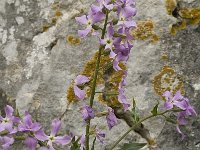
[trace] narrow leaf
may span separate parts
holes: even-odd
[[[119,150],[138,150],[142,148],[147,144],[145,143],[125,143],[121,149]]]

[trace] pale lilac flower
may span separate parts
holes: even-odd
[[[81,106],[80,112],[81,110],[82,118],[86,121],[88,119],[93,119],[95,117],[93,108],[89,107],[91,106],[86,105],[82,107]]]
[[[74,81],[74,88],[73,86],[74,90],[74,93],[76,97],[80,100],[83,100],[85,98],[86,94],[86,92],[85,91],[80,89],[78,86],[79,86],[86,83],[90,81],[91,80],[87,77],[82,75],[78,75]]]
[[[14,124],[19,122],[19,118],[18,118],[14,116],[13,115],[14,110],[13,109],[11,106],[7,105],[5,108],[5,113],[6,115],[4,119],[1,115],[0,118],[0,132],[4,131],[5,130],[9,131],[11,135],[12,134],[13,134],[17,132],[18,131],[14,128],[13,124],[14,126]]]
[[[12,145],[14,142],[14,138],[12,137],[5,136],[1,137],[0,135],[0,149],[3,150],[8,150],[11,144]]]
[[[86,15],[80,16],[82,17],[77,17],[75,18],[77,22],[79,22],[81,24],[86,25],[86,29],[82,30],[78,30],[78,32],[79,36],[83,38],[87,36],[92,30],[92,25],[94,25],[94,24],[103,20],[105,16],[102,12],[98,12],[96,13],[92,12],[92,11],[91,9],[86,17]]]
[[[174,96],[172,96],[172,93],[168,91],[167,91],[162,95],[165,97],[166,101],[164,105],[164,107],[168,110],[172,109],[175,105],[177,107],[184,110],[185,109],[182,104],[181,100],[183,99],[183,95],[182,97],[180,90],[179,92],[178,90]]]
[[[185,98],[184,97],[180,104],[182,109],[184,110],[183,113],[185,113],[185,116],[193,116],[191,115],[197,116],[197,114],[193,107],[189,104],[189,99]]]
[[[36,132],[40,130],[41,129],[41,125],[38,123],[37,122],[33,123],[32,118],[32,116],[26,112],[24,118],[23,117],[23,121],[20,125],[19,123],[18,129],[19,131],[24,132],[28,132],[28,131],[32,132]]]
[[[105,137],[105,133],[97,129],[96,130],[96,137],[102,144],[103,142],[103,141]]]
[[[117,123],[117,118],[114,113],[114,110],[110,107],[108,107],[108,115],[106,117],[107,123],[110,131],[112,128],[113,127],[116,125],[117,125],[118,121]]]
[[[112,1],[110,0],[97,0],[97,1],[100,5],[101,6],[92,5],[91,8],[92,12],[99,13],[97,12],[101,12],[104,7],[109,10],[112,10],[114,5],[109,3]]]
[[[119,15],[119,20],[117,25],[121,26],[119,27],[127,28],[136,27],[136,22],[131,19],[126,19],[126,18],[125,14],[121,13]]]
[[[117,0],[116,2],[118,10],[118,14],[123,13],[125,17],[125,18],[129,18],[136,15],[137,12],[135,8],[135,1],[133,0]]]
[[[103,45],[105,45],[105,49],[109,49],[110,51],[110,58],[114,58],[117,54],[114,52],[113,51],[113,47],[115,44],[120,42],[121,41],[120,38],[115,38],[113,37],[114,33],[114,30],[112,24],[110,24],[107,28],[107,33],[105,38],[100,40],[100,44]]]
[[[28,148],[28,150],[36,150],[37,143],[38,143],[36,139],[32,137],[30,137],[28,136],[25,140],[24,142],[25,144]]]
[[[56,136],[61,127],[61,121],[57,119],[56,119],[52,121],[51,129],[51,133],[48,137],[42,130],[40,130],[34,134],[36,135],[35,136],[38,140],[43,141],[47,141],[47,144],[48,148],[43,147],[42,149],[47,149],[54,150],[53,146],[53,142],[54,143],[58,145],[64,145],[68,144],[71,140],[71,137],[66,135],[64,136]]]

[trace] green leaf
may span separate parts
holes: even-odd
[[[78,143],[80,139],[80,137],[76,140],[75,141],[75,136],[72,140],[72,143],[71,150],[79,150],[80,148],[80,144]]]
[[[133,97],[133,103],[132,101],[133,105],[132,112],[132,116],[135,122],[138,122],[140,120],[139,115],[137,110],[136,103]]]
[[[121,149],[119,150],[138,150],[142,148],[147,144],[145,143],[125,143]]]
[[[158,112],[158,107],[159,103],[157,104],[156,104],[151,112],[154,116],[156,116]]]

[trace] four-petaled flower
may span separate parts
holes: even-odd
[[[173,96],[171,92],[170,91],[166,91],[163,95],[165,97],[166,101],[164,105],[164,107],[168,110],[172,109],[175,105],[177,107],[184,110],[185,109],[182,104],[182,101],[181,101],[183,98],[183,96],[182,96],[180,91],[177,91],[175,95]]]
[[[103,20],[105,16],[102,12],[96,12],[98,13],[93,12],[90,8],[90,10],[87,16],[86,15],[80,16],[82,17],[77,17],[75,18],[77,22],[79,22],[81,24],[86,25],[86,29],[82,30],[78,30],[78,32],[79,36],[83,38],[87,36],[92,30],[92,25],[94,25],[94,24]]]
[[[5,130],[9,131],[10,134],[13,134],[17,132],[18,131],[14,128],[13,124],[14,126],[14,124],[19,122],[19,118],[18,118],[14,116],[13,115],[14,110],[13,109],[11,106],[7,105],[5,108],[5,113],[6,115],[4,119],[1,115],[0,118],[0,132],[4,131]]]
[[[32,132],[36,132],[40,130],[41,129],[41,125],[38,123],[37,122],[33,123],[32,118],[32,116],[27,112],[25,112],[25,116],[23,117],[23,121],[20,125],[19,123],[18,129],[19,131],[24,132],[28,132],[28,131]]]
[[[66,135],[64,136],[56,136],[61,127],[61,121],[57,119],[56,119],[52,121],[51,129],[51,133],[48,137],[44,132],[45,131],[39,130],[39,131],[35,133],[35,137],[39,140],[42,141],[46,141],[47,143],[47,147],[43,147],[40,149],[45,149],[54,150],[53,143],[59,145],[64,145],[68,144],[71,140],[71,137]]]

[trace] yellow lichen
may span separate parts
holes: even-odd
[[[177,3],[176,4],[176,0],[165,0],[165,6],[167,10],[167,13],[170,15],[172,15],[172,13],[176,7]]]
[[[68,35],[66,38],[66,40],[69,44],[74,45],[79,45],[81,41],[80,38],[72,36],[73,35]]]
[[[174,69],[168,66],[164,66],[159,74],[154,77],[153,83],[155,92],[159,95],[162,96],[165,91],[170,91],[175,94],[176,92],[180,90],[183,95],[185,93],[183,87],[184,86],[183,83],[182,78],[177,74],[176,73]]]
[[[178,18],[178,22],[172,25],[170,29],[170,33],[173,35],[176,35],[177,31],[187,29],[185,28],[189,25],[195,25],[200,23],[200,8],[181,8],[179,4],[178,6],[175,0],[166,0],[166,9],[168,14],[173,16],[174,17]]]
[[[58,17],[62,16],[62,12],[60,10],[56,10],[55,14],[53,14],[57,17]]]
[[[162,54],[161,59],[167,61],[168,61],[169,58],[167,53],[163,53],[165,54]]]
[[[68,88],[67,93],[67,99],[69,103],[74,102],[78,101],[77,100],[75,95],[74,92],[73,86],[72,85]]]
[[[156,43],[159,39],[158,35],[154,32],[154,24],[152,20],[145,20],[143,21],[138,21],[137,23],[137,27],[131,31],[132,36],[133,35],[136,40],[145,40],[149,39],[152,43]]]

